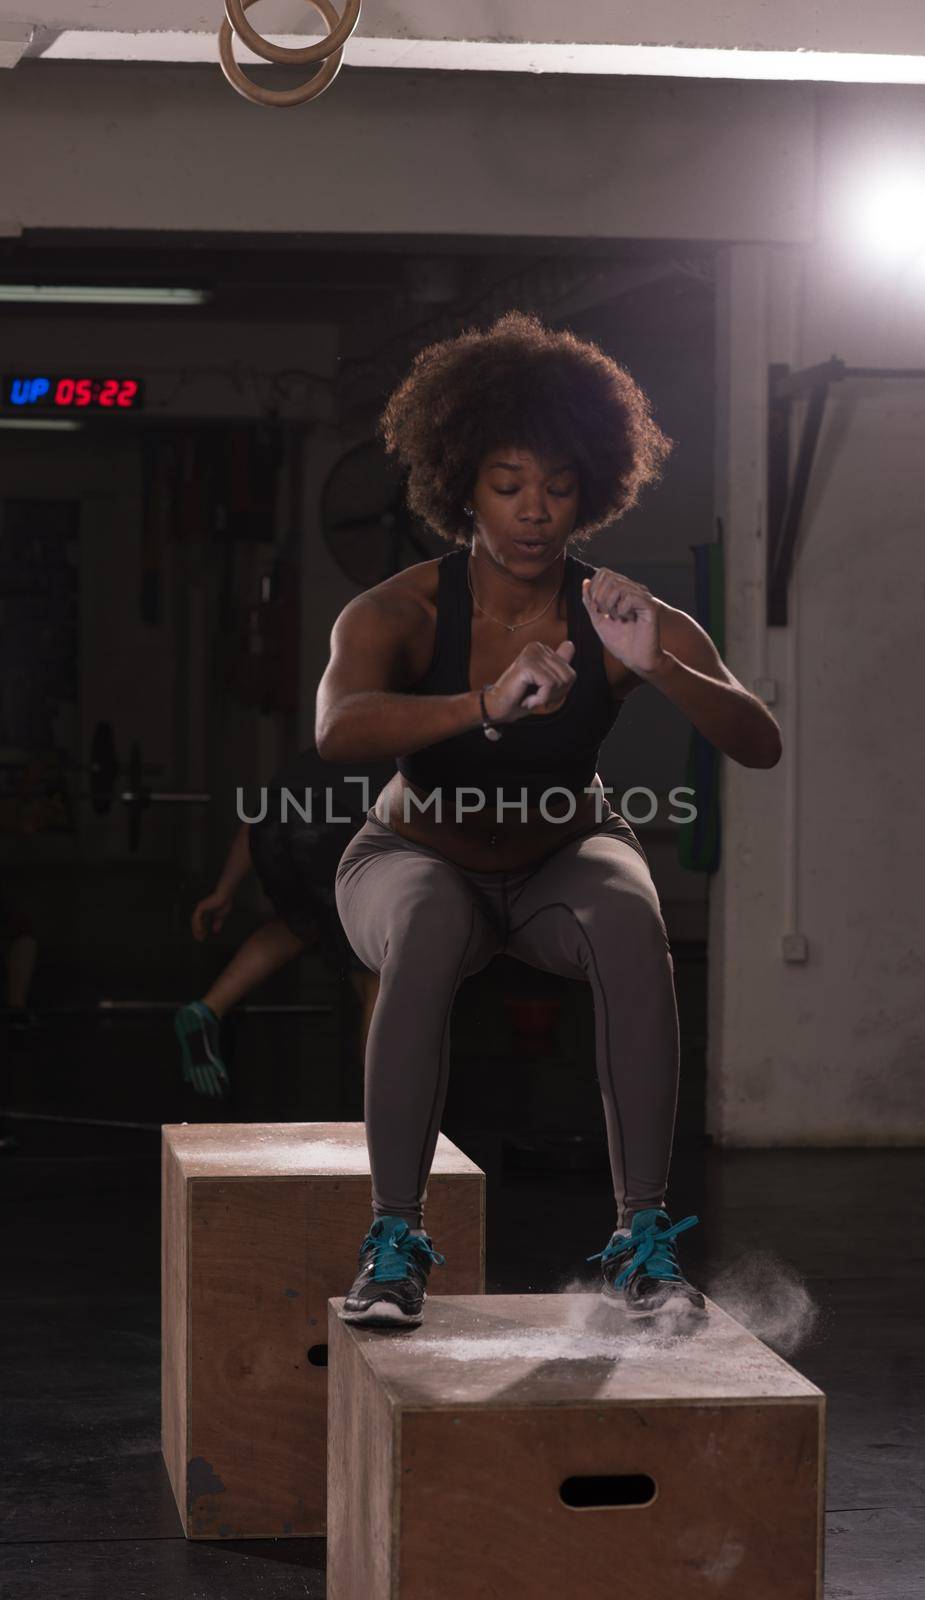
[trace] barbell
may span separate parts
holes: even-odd
[[[86,768],[55,762],[53,771],[86,771],[89,775],[89,790],[80,798],[89,798],[97,815],[108,815],[117,801],[126,809],[129,848],[133,853],[139,849],[142,816],[153,805],[207,805],[213,796],[210,791],[153,790],[147,786],[146,776],[163,770],[161,766],[144,764],[140,743],[132,741],[128,762],[124,765],[119,761],[113,724],[101,720],[96,726],[91,743],[90,762]],[[60,802],[62,819],[67,820],[67,791],[60,783],[50,790],[48,777],[43,781],[40,774],[32,780],[32,790],[20,788],[19,802],[41,798],[49,805]],[[120,788],[118,782],[121,773],[128,779],[126,787]]]
[[[118,793],[116,786],[117,776],[122,769],[118,758],[114,731],[111,723],[101,721],[95,728],[91,747],[90,776],[90,797],[97,814],[108,815],[116,798],[125,805],[128,824],[129,848],[136,852],[140,842],[141,818],[150,805],[177,804],[205,805],[211,801],[210,792],[170,791],[153,791],[145,785],[145,772],[160,771],[158,767],[145,767],[139,742],[132,742],[127,769],[128,787]]]
[[[1,763],[19,769],[18,788],[0,794],[0,827],[33,833],[57,824],[70,825],[71,792],[61,775],[75,771],[89,775],[89,790],[80,792],[80,798],[90,800],[97,815],[107,815],[117,800],[126,807],[129,849],[138,850],[142,815],[151,805],[166,804],[205,805],[212,799],[209,792],[153,790],[147,785],[147,775],[161,771],[162,767],[145,765],[138,741],[132,743],[128,762],[124,765],[119,761],[112,723],[99,722],[94,730],[88,767],[63,761],[58,753],[34,757],[26,763]],[[117,784],[121,773],[127,781],[122,789]]]

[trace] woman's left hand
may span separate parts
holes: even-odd
[[[660,615],[664,606],[645,586],[601,566],[591,580],[584,579],[582,587],[583,602],[598,635],[609,653],[631,670],[641,673],[653,672],[664,656],[660,636]]]

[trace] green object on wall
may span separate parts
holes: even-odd
[[[690,870],[711,873],[719,869],[721,850],[721,822],[719,798],[720,753],[698,730],[691,728],[684,783],[693,793],[692,802],[697,808],[695,818],[679,825],[678,856],[681,865]],[[720,655],[724,655],[724,560],[720,526],[720,537],[714,542],[692,546],[695,571],[696,619],[710,636]]]

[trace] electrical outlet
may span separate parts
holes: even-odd
[[[782,937],[781,944],[782,955],[785,962],[798,963],[806,962],[808,958],[808,942],[805,936],[799,933],[790,933]]]

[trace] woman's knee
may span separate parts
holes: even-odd
[[[410,854],[400,858],[390,857],[388,869],[378,875],[372,863],[361,876],[348,882],[341,878],[337,887],[337,902],[341,920],[355,948],[360,944],[375,949],[375,968],[400,960],[419,964],[423,970],[433,970],[441,963],[454,970],[485,931],[477,926],[479,913],[469,889],[450,866]],[[368,960],[361,947],[361,959]]]
[[[656,889],[651,880],[638,879],[618,890],[612,890],[595,897],[581,918],[593,946],[621,950],[625,957],[661,956],[669,951],[668,934]]]
[[[420,874],[415,882],[411,875],[401,885],[389,924],[389,952],[418,959],[425,965],[441,959],[455,961],[461,958],[478,932],[476,925],[479,914],[472,896],[464,884],[453,875],[439,871],[433,874]]]

